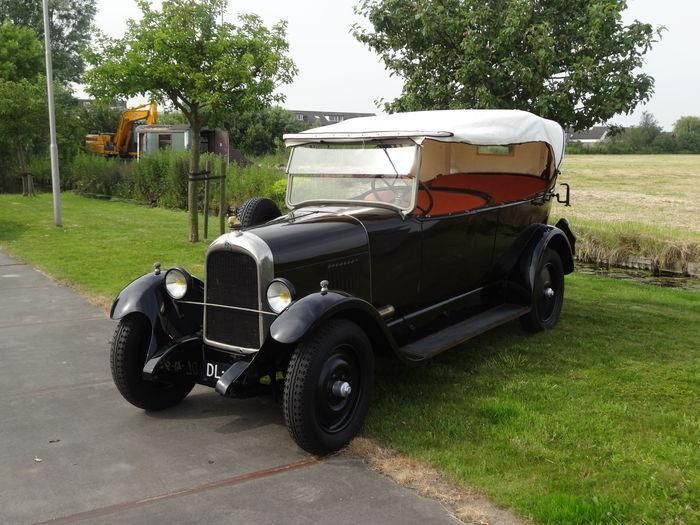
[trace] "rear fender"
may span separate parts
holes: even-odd
[[[522,273],[524,273],[525,283],[530,293],[534,289],[535,277],[542,258],[546,250],[550,248],[557,252],[561,259],[565,275],[574,271],[573,248],[567,233],[558,227],[549,225],[544,227],[539,238],[536,242],[531,243],[530,248],[524,252],[521,264]],[[575,238],[568,228],[568,224],[564,224],[574,243]]]
[[[172,340],[193,334],[201,329],[202,317],[202,307],[197,305],[177,303],[166,294],[164,284],[165,272],[154,273],[141,276],[125,287],[118,295],[113,302],[110,313],[111,319],[118,320],[132,314],[140,314],[147,318],[151,327],[151,336],[147,353],[147,359],[151,359],[165,346],[170,344]],[[192,289],[184,299],[202,303],[203,293],[203,284],[201,280],[192,277]]]
[[[349,319],[355,322],[365,330],[373,345],[375,352],[388,348],[397,353],[398,346],[378,312],[371,304],[364,300],[339,291],[327,291],[314,293],[304,297],[291,305],[275,319],[270,328],[270,336],[275,342],[286,345],[294,345],[301,341],[332,317],[341,316]]]

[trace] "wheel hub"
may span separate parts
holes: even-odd
[[[544,290],[544,296],[548,299],[550,299],[554,297],[555,293],[555,291],[550,287],[546,287]]]
[[[335,381],[332,386],[332,394],[338,397],[345,398],[349,396],[352,391],[351,385],[345,381]]]

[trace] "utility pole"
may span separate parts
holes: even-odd
[[[52,183],[54,222],[57,227],[62,227],[59,165],[58,162],[56,133],[52,65],[50,30],[49,17],[48,0],[43,0],[43,13],[44,27],[46,74],[48,103],[50,134],[50,152]]]

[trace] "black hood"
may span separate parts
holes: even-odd
[[[273,257],[275,277],[285,277],[293,283],[300,295],[318,291],[320,281],[329,280],[331,289],[341,290],[371,300],[371,268],[369,256],[369,241],[366,226],[368,222],[377,217],[399,216],[395,211],[366,207],[352,207],[320,206],[299,209],[264,225],[246,230],[262,239],[269,247]]]
[[[368,238],[362,219],[373,209],[344,207],[313,207],[294,211],[262,226],[256,227],[248,230],[266,242],[271,250],[276,267],[304,266],[324,260],[332,260],[367,252],[368,246]]]

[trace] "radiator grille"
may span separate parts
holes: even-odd
[[[205,336],[208,341],[246,348],[260,348],[260,334],[259,329],[260,313],[220,307],[215,305],[232,306],[259,310],[257,265],[255,260],[245,253],[226,251],[215,251],[208,254],[206,274],[206,317]]]

